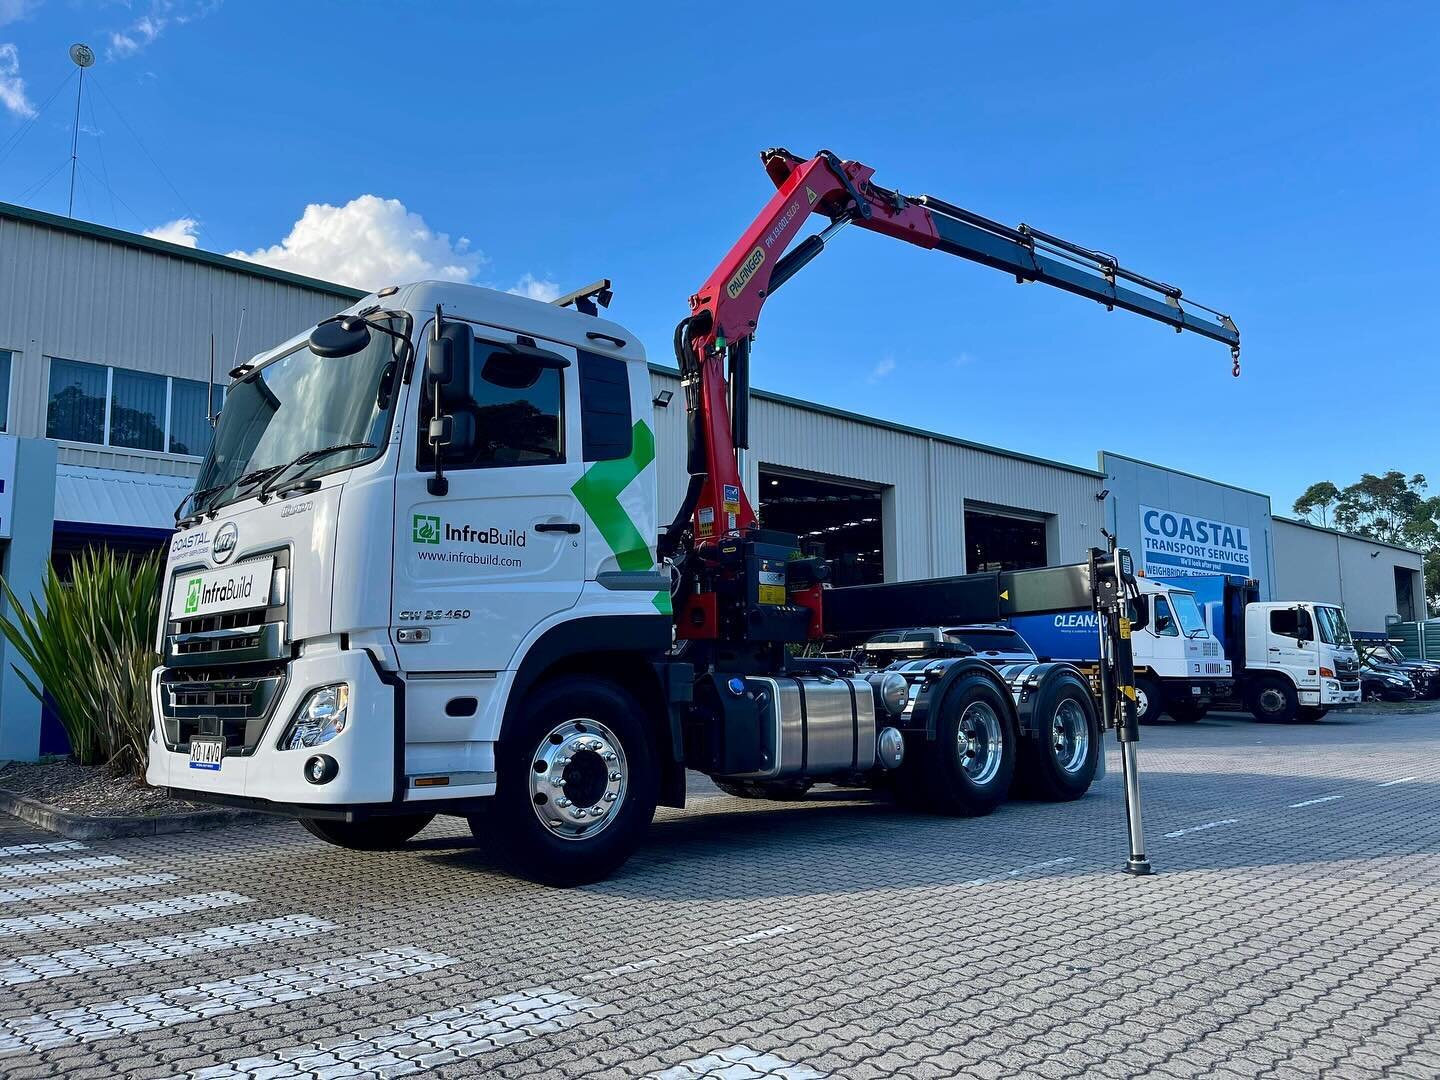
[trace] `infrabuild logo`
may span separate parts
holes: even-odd
[[[202,578],[197,577],[189,580],[184,608],[185,614],[192,614],[198,611],[202,592]]]
[[[527,533],[518,529],[503,530],[495,527],[476,527],[469,524],[455,525],[442,521],[439,516],[414,514],[412,518],[412,541],[413,545],[439,546],[443,540],[475,547],[524,549],[527,542]],[[423,561],[458,563],[515,568],[523,565],[522,559],[484,552],[461,550],[428,551],[423,549],[415,553]]]
[[[214,582],[208,586],[204,585],[203,578],[197,577],[189,579],[187,583],[184,610],[185,615],[197,613],[202,604],[207,605],[226,603],[230,601],[248,599],[252,594],[255,582],[253,575],[238,579],[233,577],[219,582]]]

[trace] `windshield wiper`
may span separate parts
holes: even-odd
[[[272,474],[268,476],[257,494],[262,498],[267,495],[278,479],[297,466],[308,465],[319,461],[326,457],[343,452],[375,448],[375,444],[368,442],[349,442],[310,450],[275,468]],[[304,470],[293,479],[298,480]]]
[[[182,523],[200,519],[205,511],[198,508],[200,502],[203,498],[221,490],[228,485],[220,484],[194,490],[188,493],[177,506],[174,513],[174,520],[177,528],[182,527]],[[181,511],[193,500],[197,507],[193,514],[182,516]]]

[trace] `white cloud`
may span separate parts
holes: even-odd
[[[515,285],[506,291],[513,294],[527,297],[531,299],[547,302],[551,301],[560,296],[561,292],[559,285],[552,281],[537,279],[533,274],[525,273]]]
[[[0,104],[11,113],[23,119],[33,119],[38,113],[27,96],[24,81],[20,74],[20,66],[17,46],[13,44],[0,44]]]
[[[183,217],[143,232],[145,236],[191,248],[197,248],[198,230],[198,223],[194,218]]]
[[[468,239],[463,237],[452,244],[448,234],[432,230],[421,216],[408,210],[401,201],[365,194],[339,207],[327,204],[309,204],[281,243],[250,252],[231,251],[230,256],[321,279],[371,289],[417,280],[434,279],[469,282],[486,260],[480,251],[471,249]]]
[[[142,51],[160,37],[170,25],[184,25],[213,14],[224,0],[151,0],[146,12],[121,29],[110,32],[106,59],[117,60],[126,59]],[[1,5],[8,0],[0,0]]]
[[[869,382],[873,383],[877,382],[891,374],[896,369],[896,360],[891,356],[885,356],[874,366],[868,378]]]
[[[0,0],[0,26],[28,17],[39,4],[38,0]]]

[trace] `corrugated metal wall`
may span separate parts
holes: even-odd
[[[1410,575],[1417,615],[1424,616],[1423,557],[1420,553],[1374,543],[1361,538],[1282,519],[1274,520],[1276,571],[1276,600],[1319,600],[1343,605],[1353,631],[1385,632],[1387,615],[1403,614],[1398,610],[1395,574],[1397,568]]]
[[[1095,498],[1102,485],[1098,473],[968,446],[921,432],[896,429],[866,418],[820,409],[758,393],[752,398],[750,451],[747,456],[746,490],[758,493],[758,470],[762,464],[856,483],[881,490],[885,527],[886,580],[903,580],[964,572],[964,512],[967,501],[1046,517],[1050,563],[1078,562],[1101,540],[1102,506]],[[655,409],[661,521],[671,519],[686,488],[684,402],[678,376],[651,369],[654,391],[671,390],[675,395],[668,407]]]
[[[217,381],[224,382],[237,350],[242,360],[353,302],[341,296],[79,233],[0,215],[0,348],[15,352],[10,393],[9,432],[24,436],[45,436],[49,355],[204,381],[209,377],[210,334],[214,332]],[[61,444],[61,463],[165,473],[194,474],[196,461],[163,454]]]

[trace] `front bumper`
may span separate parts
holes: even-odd
[[[1303,690],[1298,694],[1301,705],[1335,707],[1357,705],[1363,700],[1359,681],[1323,679],[1319,690]]]
[[[296,804],[345,805],[388,803],[396,799],[396,748],[400,729],[396,688],[383,682],[366,652],[334,649],[312,651],[292,662],[280,701],[252,754],[226,753],[218,770],[191,768],[188,743],[171,752],[161,739],[159,706],[152,699],[152,735],[146,779],[150,785],[173,790],[179,797],[211,802],[239,800],[275,804],[279,813]],[[349,721],[344,732],[319,747],[280,751],[276,744],[304,699],[316,687],[343,682],[351,686]],[[339,765],[333,780],[313,785],[304,777],[303,766],[314,754],[326,754]]]

